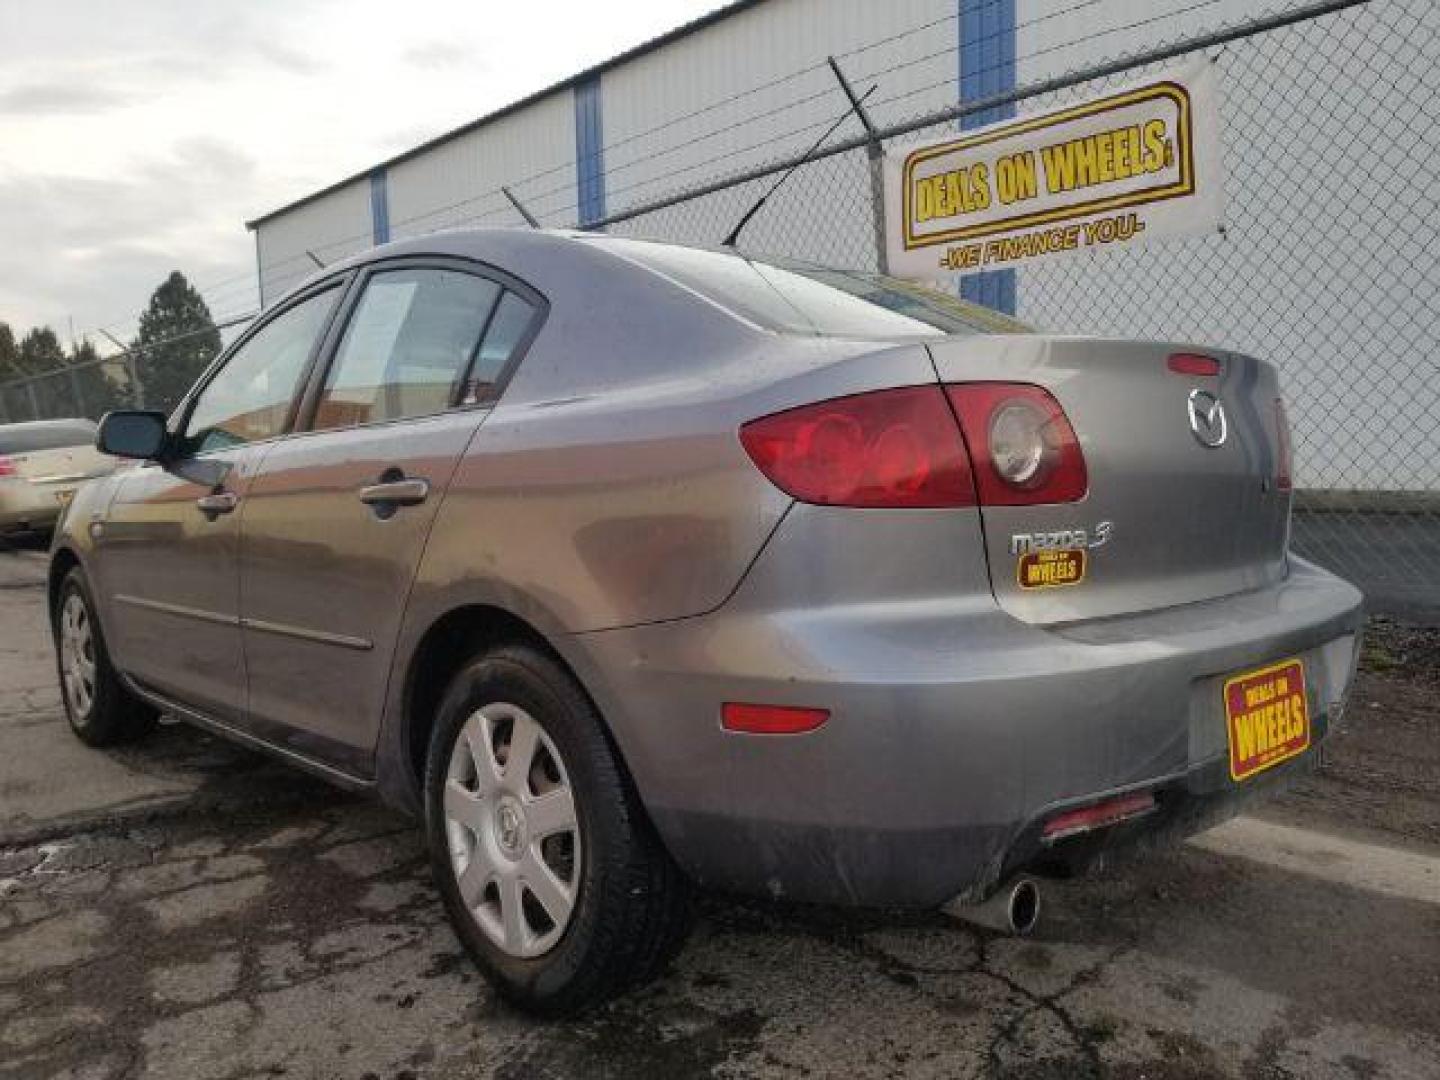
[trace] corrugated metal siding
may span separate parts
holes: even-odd
[[[508,184],[544,225],[569,225],[575,222],[576,188],[574,111],[569,91],[556,94],[388,169],[391,237],[399,238],[462,226],[521,224],[520,219],[498,188]]]
[[[372,246],[374,226],[369,181],[357,181],[320,199],[263,223],[255,231],[262,301],[267,306],[317,270],[305,250],[313,251],[322,261],[329,262]]]

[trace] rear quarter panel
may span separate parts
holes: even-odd
[[[795,405],[883,386],[934,382],[934,368],[923,346],[788,337],[759,330],[680,286],[584,243],[571,242],[561,257],[512,268],[550,299],[550,314],[502,398],[460,462],[430,539],[412,600],[420,617],[451,604],[469,589],[509,596],[511,609],[547,633],[574,633],[683,617],[713,609],[726,599],[792,502],[751,464],[737,436],[743,422]]]

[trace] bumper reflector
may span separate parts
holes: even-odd
[[[725,703],[722,707],[722,727],[728,731],[752,734],[797,734],[812,731],[823,725],[829,718],[829,711],[824,709],[737,703]]]
[[[1119,797],[1089,806],[1064,812],[1046,822],[1042,830],[1042,842],[1053,843],[1071,836],[1115,825],[1121,822],[1148,814],[1155,808],[1155,799],[1149,791]]]

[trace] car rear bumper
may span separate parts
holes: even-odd
[[[65,498],[72,495],[79,482],[59,484],[35,484],[21,480],[0,484],[0,530],[7,531],[53,527],[57,521]]]
[[[1297,558],[1284,582],[1244,594],[1142,614],[1048,628],[1021,623],[983,596],[841,606],[820,611],[758,611],[736,603],[699,619],[577,636],[578,665],[606,714],[656,826],[678,862],[699,881],[715,887],[827,902],[934,905],[959,895],[980,896],[1009,872],[1040,858],[1082,856],[1092,839],[1045,848],[1039,827],[1057,812],[1123,791],[1154,791],[1159,809],[1139,823],[1118,828],[1107,840],[1188,831],[1218,818],[1307,765],[1343,706],[1357,656],[1361,597],[1354,587]],[[1304,660],[1313,740],[1307,753],[1240,785],[1230,781],[1222,689],[1226,677],[1290,657]],[[831,719],[815,732],[791,736],[741,736],[720,729],[720,706],[730,700],[827,708]]]

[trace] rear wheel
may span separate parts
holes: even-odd
[[[507,646],[481,655],[455,677],[443,703],[431,739],[426,776],[427,830],[433,868],[454,926],[471,955],[509,1001],[545,1016],[573,1014],[655,976],[678,949],[688,925],[688,889],[648,823],[589,700],[555,660],[529,647]]]
[[[63,701],[71,728],[83,742],[95,747],[114,745],[143,737],[156,725],[157,711],[128,692],[111,663],[82,571],[76,566],[65,577],[58,597],[55,621],[56,652]]]

